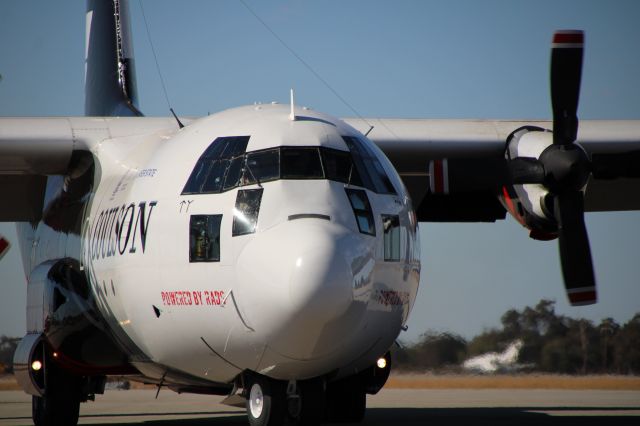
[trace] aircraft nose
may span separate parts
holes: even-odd
[[[349,306],[352,300],[352,287],[353,277],[344,254],[335,236],[327,233],[320,229],[308,229],[303,233],[299,235],[301,241],[298,248],[291,251],[291,257],[288,261],[290,270],[289,287],[289,296],[292,307],[297,307],[300,315],[299,320],[311,326],[315,323],[325,323],[332,318],[340,316]]]
[[[351,259],[359,250],[359,239],[348,230],[317,219],[307,219],[287,222],[278,226],[278,230],[265,231],[246,247],[239,260],[238,276],[244,298],[250,287],[254,305],[260,307],[251,314],[257,332],[264,332],[267,345],[280,354],[297,359],[308,359],[325,355],[337,349],[359,324],[358,317],[365,311],[354,302],[353,289],[354,278],[351,269]]]

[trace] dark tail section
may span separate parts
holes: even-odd
[[[128,0],[87,0],[86,29],[85,110],[85,116],[142,116],[137,107],[137,99],[134,64],[129,15]]]

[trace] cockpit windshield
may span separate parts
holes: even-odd
[[[245,152],[249,137],[228,137],[216,139],[200,158],[196,164],[181,194],[207,194],[224,192],[237,187],[283,179],[326,179],[363,187],[378,193],[397,193],[379,161],[363,142],[356,138],[350,137],[344,138],[350,152],[326,147],[286,146],[250,152]]]

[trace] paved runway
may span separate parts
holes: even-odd
[[[640,391],[510,390],[432,390],[388,389],[368,398],[368,408],[364,425],[435,425],[448,425],[466,423],[477,425],[568,425],[572,424],[589,425],[640,425]],[[246,425],[247,421],[243,410],[218,404],[222,397],[183,394],[179,395],[164,389],[156,400],[154,390],[111,390],[102,395],[98,395],[95,402],[89,402],[81,406],[80,424],[94,424],[113,425],[134,424],[163,426]],[[19,391],[2,391],[0,395],[0,425],[31,425],[31,406],[30,397]]]

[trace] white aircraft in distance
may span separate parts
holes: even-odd
[[[138,111],[126,0],[87,0],[86,117],[38,118],[0,118],[0,199],[0,221],[18,221],[19,242],[27,278],[27,332],[16,351],[14,365],[18,382],[33,398],[33,420],[36,425],[76,425],[80,404],[103,392],[107,375],[120,375],[176,391],[227,395],[226,403],[245,405],[250,425],[358,421],[363,418],[367,395],[380,391],[391,371],[389,349],[407,320],[416,297],[420,271],[418,221],[494,221],[512,213],[536,239],[558,238],[567,294],[572,304],[595,303],[596,289],[583,211],[640,210],[640,121],[584,121],[579,128],[576,116],[584,39],[580,31],[559,31],[553,38],[551,69],[552,122],[367,119],[376,126],[370,131],[358,120],[342,120],[294,105],[254,105],[232,109],[198,119],[146,118]]]
[[[480,373],[511,372],[520,370],[529,366],[517,363],[519,354],[524,344],[523,340],[517,339],[509,344],[502,353],[492,352],[487,353],[473,357],[463,362],[463,368],[470,371]]]

